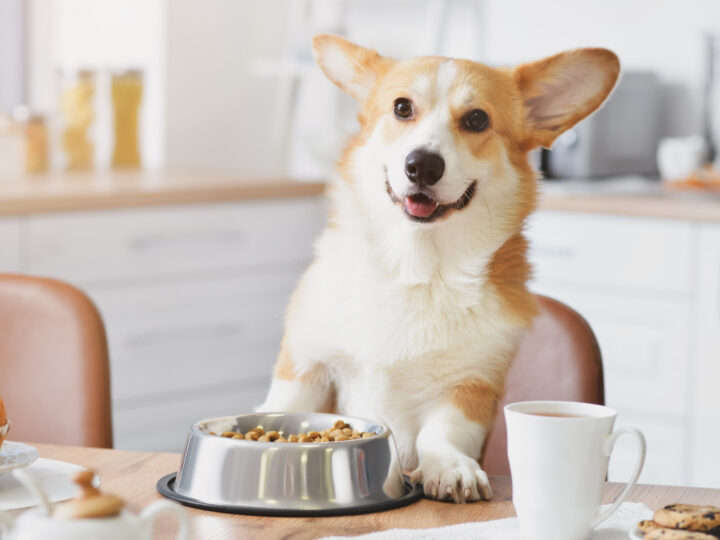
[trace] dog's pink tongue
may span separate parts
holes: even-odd
[[[413,216],[424,218],[429,217],[437,208],[438,204],[430,198],[422,196],[411,196],[404,199],[406,211]]]

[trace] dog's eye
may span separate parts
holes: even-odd
[[[488,127],[490,122],[488,114],[484,111],[480,109],[475,109],[465,114],[462,118],[461,121],[462,128],[467,131],[476,132],[480,132],[485,131]]]
[[[412,103],[409,99],[405,98],[397,98],[394,103],[394,112],[395,116],[401,119],[410,119],[413,115],[413,107]]]

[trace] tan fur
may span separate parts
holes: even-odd
[[[487,427],[490,427],[494,421],[497,410],[497,405],[503,393],[502,387],[493,386],[486,381],[481,379],[469,379],[451,390],[451,402],[455,406],[464,414],[467,419]]]
[[[522,65],[515,69],[515,81],[523,97],[528,116],[527,131],[521,146],[528,150],[538,146],[550,147],[557,136],[571,127],[597,109],[604,101],[614,86],[620,71],[620,65],[617,56],[609,50],[597,48],[589,48],[564,52],[539,61]],[[585,65],[600,68],[593,71],[604,75],[601,91],[585,96],[576,102],[569,104],[566,110],[556,108],[548,115],[546,99],[542,96],[551,88],[567,83],[568,79],[584,77],[581,63],[579,68],[577,62],[580,57]]]
[[[284,340],[281,343],[280,351],[275,365],[274,376],[279,379],[291,381],[296,379],[297,377],[296,369],[291,357],[290,352]]]

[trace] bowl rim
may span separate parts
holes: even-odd
[[[206,418],[195,422],[190,429],[191,434],[197,436],[223,440],[228,444],[254,446],[258,444],[274,446],[291,447],[295,445],[306,449],[319,447],[326,448],[330,445],[365,444],[371,441],[390,437],[393,433],[387,424],[379,421],[357,416],[315,412],[269,412],[257,412]],[[271,416],[269,415],[286,416],[323,415],[348,422],[352,419],[374,424],[383,429],[382,432],[370,437],[343,441],[293,443],[272,441],[250,441],[243,439],[234,439],[211,434],[207,431],[200,430],[200,425],[206,422],[234,418],[253,416]]]

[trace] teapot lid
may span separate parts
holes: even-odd
[[[122,498],[112,494],[104,494],[93,486],[94,472],[87,470],[76,473],[72,479],[81,489],[81,493],[74,499],[57,505],[51,517],[58,519],[74,519],[110,517],[117,516],[125,504]]]

